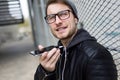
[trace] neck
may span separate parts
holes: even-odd
[[[64,47],[68,47],[67,46],[71,40],[72,39],[65,39],[60,41],[62,42],[62,43]]]
[[[65,39],[62,39],[61,41],[64,47],[67,47],[68,45],[71,41],[77,32],[77,29],[76,32],[71,36]]]

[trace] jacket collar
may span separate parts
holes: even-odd
[[[96,41],[96,39],[90,35],[87,31],[82,28],[80,30],[79,28],[76,34],[71,41],[67,47],[67,49],[73,47],[78,44],[82,42],[83,41],[88,40],[92,40]],[[58,45],[61,46],[62,44],[59,39]]]

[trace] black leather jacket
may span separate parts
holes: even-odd
[[[114,63],[113,59],[109,51],[104,48],[103,46],[98,43],[97,43],[96,39],[90,36],[88,32],[83,29],[80,29],[74,37],[73,39],[67,47],[62,50],[62,54],[58,63],[56,66],[56,70],[53,72],[48,72],[44,70],[41,66],[42,65],[39,65],[36,71],[34,78],[34,80],[117,80],[117,72],[116,67]],[[59,45],[61,45],[60,43],[59,41]]]

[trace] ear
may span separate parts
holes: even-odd
[[[75,22],[77,25],[78,21],[78,20],[79,19],[75,18]]]

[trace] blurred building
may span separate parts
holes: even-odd
[[[23,14],[21,8],[21,4],[19,0],[0,0],[0,46],[3,46],[1,45],[9,41],[14,41],[16,38],[18,34],[19,30],[19,26],[17,25],[24,23],[24,19]]]

